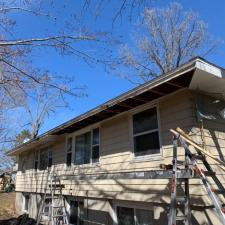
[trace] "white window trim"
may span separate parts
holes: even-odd
[[[154,208],[152,206],[148,207],[150,206],[145,206],[133,203],[116,203],[115,205],[114,203],[113,210],[113,225],[118,225],[117,208],[118,207],[123,207],[130,208],[134,209],[134,215],[135,225],[137,224],[136,211],[138,209],[147,210],[152,212],[153,217],[152,219],[154,223]]]
[[[162,141],[161,132],[161,125],[159,109],[159,104],[157,103],[152,103],[150,102],[143,106],[141,106],[131,111],[129,116],[130,132],[130,148],[132,152],[132,161],[153,160],[161,160],[163,157]],[[159,135],[159,139],[160,151],[159,153],[141,156],[135,156],[134,147],[134,137],[137,136],[144,134],[155,132],[156,131],[158,131]],[[158,128],[156,129],[151,130],[143,132],[136,134],[133,133],[133,117],[134,115],[142,112],[149,109],[154,108],[155,106],[157,113],[157,120]]]
[[[23,193],[23,203],[22,210],[24,213],[28,213],[29,215],[29,209],[30,199],[30,195],[27,193]],[[26,200],[26,196],[29,196],[28,206],[28,210],[25,209]]]

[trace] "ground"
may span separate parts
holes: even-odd
[[[16,193],[14,192],[8,193],[0,192],[0,220],[10,219],[11,218],[19,216],[16,213],[15,203],[15,199]]]

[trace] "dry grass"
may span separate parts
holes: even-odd
[[[17,217],[15,205],[15,199],[16,193],[14,192],[8,193],[0,192],[0,220],[2,220],[9,219],[13,217]]]

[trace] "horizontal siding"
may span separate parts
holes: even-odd
[[[163,157],[155,160],[150,159],[146,160],[134,160],[132,152],[132,139],[130,126],[131,126],[129,112],[123,115],[101,123],[100,128],[101,137],[100,142],[100,164],[96,165],[88,165],[65,167],[65,140],[57,143],[53,147],[53,162],[56,172],[61,175],[91,174],[132,171],[153,170],[160,169],[160,164],[165,163],[170,165],[172,158],[172,136],[169,130],[179,126],[191,135],[194,135],[196,141],[201,143],[201,138],[199,129],[196,120],[193,105],[192,92],[185,90],[176,94],[163,99],[159,103],[160,124],[162,144]],[[65,184],[64,194],[83,196],[109,198],[115,198],[123,200],[169,202],[170,185],[168,179],[162,180],[93,180],[83,181],[65,180],[61,181]],[[34,153],[30,153],[26,173],[18,172],[17,177],[17,183],[16,187],[17,191],[38,192],[43,192],[48,178],[45,171],[39,172],[34,172],[33,169]],[[215,147],[220,144],[220,150],[224,155],[225,147],[225,134],[224,127],[220,126],[218,130],[213,127],[217,127],[214,123],[210,123],[205,130],[207,144],[212,154],[219,155]],[[191,191],[192,197],[197,204],[210,204],[206,193],[198,179],[191,179]],[[215,167],[217,172],[220,177],[221,181],[225,183],[225,178],[224,173]],[[180,159],[182,159],[184,150],[179,148],[178,153]],[[214,136],[218,138],[218,143],[215,143]]]

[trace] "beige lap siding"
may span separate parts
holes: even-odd
[[[66,137],[63,141],[52,146],[53,152],[53,164],[58,174],[91,174],[130,171],[153,170],[160,169],[159,165],[162,163],[171,163],[172,157],[172,136],[168,129],[179,126],[187,132],[191,134],[198,133],[197,139],[201,142],[200,134],[196,120],[192,92],[185,90],[164,98],[158,104],[160,119],[161,138],[163,150],[162,152],[163,158],[155,160],[150,159],[137,161],[133,159],[132,150],[132,138],[130,118],[131,114],[127,113],[108,120],[100,124],[100,165],[86,165],[65,167],[65,147]],[[102,198],[114,198],[124,200],[142,201],[168,203],[170,198],[169,194],[170,190],[169,180],[89,180],[83,181],[66,180],[62,181],[65,185],[64,194],[79,196]],[[46,172],[35,172],[30,168],[24,173],[19,171],[17,177],[17,191],[38,192],[43,192],[47,179]],[[190,181],[191,185],[192,202],[200,205],[204,203],[208,205],[210,203],[207,197],[203,198],[201,196],[207,196],[198,178]],[[214,133],[220,138],[219,143],[223,152],[225,148],[225,132],[221,132],[222,127],[219,132]],[[29,163],[33,162],[34,153],[31,153]],[[178,153],[182,159],[184,151],[180,149]],[[221,178],[224,182],[224,176],[222,172],[218,170],[221,174]],[[216,154],[215,147],[209,151]],[[211,138],[208,134],[209,142],[210,143]]]

